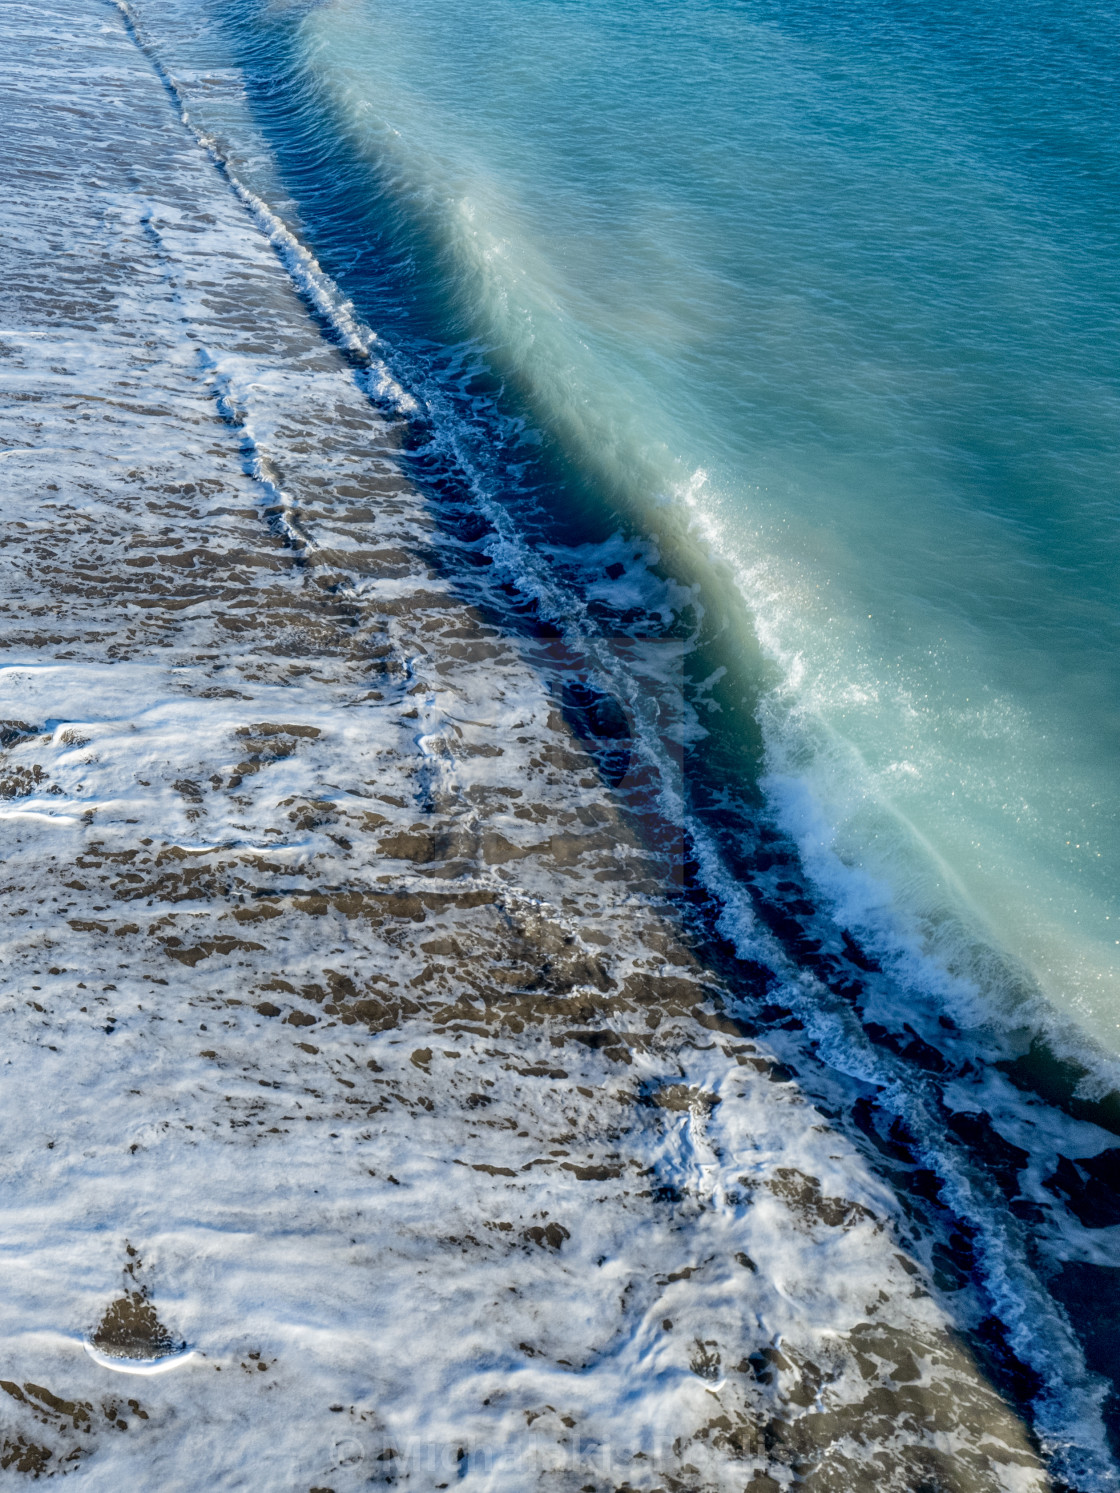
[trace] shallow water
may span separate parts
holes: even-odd
[[[1051,1005],[1113,1050],[1115,788],[1107,764],[1117,696],[1112,658],[1116,367],[1108,336],[1118,297],[1111,260],[1109,18],[1032,9],[1017,16],[820,13],[795,7],[538,5],[247,5],[140,6],[141,31],[219,159],[296,230],[353,302],[353,321],[287,242],[273,239],[334,337],[369,322],[386,370],[373,392],[413,417],[412,474],[480,515],[463,544],[560,658],[569,622],[624,705],[638,757],[661,773],[661,812],[681,825],[681,888],[731,948],[775,970],[782,1002],[765,1021],[833,1066],[837,1102],[883,1156],[942,1179],[937,1227],[967,1233],[937,1284],[951,1294],[973,1276],[979,1311],[996,1313],[1045,1447],[1075,1457],[1088,1488],[1113,1485],[1097,1427],[1101,1394],[1046,1289],[1072,1260],[1083,1305],[1114,1275],[1106,1221],[1074,1219],[1087,1184],[1058,1157],[1101,1159],[1094,1074],[1080,1091],[1031,1039]],[[567,722],[585,742],[624,739],[588,724],[598,696],[563,695]],[[1063,1101],[1065,1116],[1040,1110],[1031,1086]],[[1115,1354],[1105,1344],[1088,1367],[1110,1374]],[[627,797],[607,751],[599,772]],[[649,708],[677,686],[676,713]]]

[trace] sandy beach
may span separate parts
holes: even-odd
[[[0,1096],[0,1461],[6,1484],[64,1475],[91,1489],[342,1491],[372,1486],[510,1490],[1040,1490],[1051,1487],[1034,1434],[979,1361],[916,1248],[925,1215],[833,1122],[850,1094],[796,1051],[799,1023],[751,1022],[770,997],[759,970],[706,948],[679,914],[674,826],[628,813],[618,780],[644,772],[592,693],[573,709],[571,653],[488,609],[471,505],[426,491],[409,466],[417,413],[312,261],[207,153],[119,10],[90,0],[4,9],[7,142],[0,354],[2,946]]]

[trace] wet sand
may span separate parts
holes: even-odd
[[[11,1478],[73,1474],[92,1488],[346,1489],[382,1485],[507,1489],[1040,1489],[1050,1486],[1023,1422],[985,1379],[928,1278],[899,1242],[900,1202],[771,1047],[734,1017],[736,973],[707,963],[674,910],[672,833],[650,845],[621,814],[602,757],[571,729],[548,644],[498,627],[471,602],[469,513],[457,529],[405,475],[409,424],[359,359],[325,335],[255,219],[177,116],[173,101],[116,11],[83,0],[63,10],[9,6],[2,356],[0,613],[4,636],[0,818],[5,842],[0,1017],[4,1030],[0,1464]]]

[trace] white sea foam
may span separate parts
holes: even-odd
[[[716,1052],[689,1055],[682,1080],[725,1100],[708,1120],[690,1110],[639,1160],[662,1178],[711,1206],[690,1261],[703,1259],[696,1286],[670,1281],[629,1335],[608,1343],[576,1392],[571,1374],[531,1360],[480,1365],[470,1355],[481,1336],[468,1331],[450,1397],[429,1366],[439,1359],[456,1303],[503,1289],[511,1268],[507,1256],[473,1267],[449,1265],[448,1280],[437,1284],[410,1272],[409,1248],[444,1214],[454,1193],[453,1137],[417,1118],[422,1137],[404,1156],[387,1144],[364,1153],[365,1170],[353,1166],[329,1200],[335,1232],[325,1232],[314,1185],[323,1162],[314,1145],[294,1140],[281,1169],[259,1163],[260,1193],[270,1199],[264,1217],[259,1197],[245,1197],[243,1175],[217,1147],[168,1142],[160,1133],[168,1104],[198,1115],[219,1103],[222,1086],[249,1103],[257,1087],[247,1079],[212,1081],[212,1069],[200,1061],[158,1105],[130,1102],[99,1118],[90,1133],[107,1156],[122,1124],[140,1147],[170,1157],[166,1192],[144,1196],[159,1222],[155,1232],[164,1278],[187,1281],[181,1302],[184,1329],[215,1356],[235,1337],[268,1345],[308,1370],[299,1393],[302,1410],[336,1395],[366,1404],[371,1419],[347,1428],[365,1458],[373,1447],[420,1436],[442,1446],[475,1416],[478,1440],[525,1437],[517,1419],[525,1408],[576,1395],[604,1445],[618,1425],[634,1423],[635,1385],[642,1385],[641,1411],[653,1426],[679,1412],[680,1402],[720,1392],[724,1380],[697,1380],[673,1357],[657,1319],[663,1311],[688,1321],[702,1339],[705,1321],[740,1321],[772,1342],[807,1343],[827,1359],[831,1340],[861,1320],[872,1284],[908,1289],[876,1228],[866,1221],[838,1238],[791,1232],[783,1210],[765,1195],[747,1209],[740,1200],[743,1175],[765,1180],[778,1164],[802,1167],[833,1191],[890,1217],[897,1205],[843,1142],[801,1123],[808,1115],[772,1104],[772,1091],[745,1086],[741,1072]],[[175,674],[139,673],[133,665],[73,665],[11,674],[12,713],[51,730],[60,798],[31,811],[54,820],[56,802],[72,828],[77,807],[113,830],[135,816],[182,850],[197,854],[217,847],[268,848],[288,868],[303,866],[316,832],[290,835],[281,850],[264,837],[265,823],[224,823],[215,809],[202,836],[173,780],[203,761],[234,767],[234,732],[245,718],[236,702],[175,700]],[[682,822],[685,804],[642,688],[610,640],[597,637],[586,601],[617,598],[596,582],[582,590],[562,585],[550,560],[528,550],[502,506],[488,497],[480,477],[475,492],[498,528],[489,550],[496,561],[585,647],[604,683],[618,692],[641,727],[637,748],[661,769],[666,819]],[[546,1300],[531,1261],[516,1280],[521,1299],[533,1302],[533,1323],[556,1356],[579,1350],[588,1321],[608,1320],[608,1303],[619,1290],[618,1273],[598,1262],[600,1253],[633,1248],[643,1225],[600,1217],[565,1269],[563,1288]],[[268,452],[284,446],[280,420],[269,421],[286,380],[270,385],[260,370],[209,347],[205,354],[245,462],[245,488],[258,502],[285,507],[293,540],[314,545],[283,487],[270,476]],[[725,901],[724,928],[745,952],[774,963],[786,982],[777,993],[808,1014],[821,993],[783,961],[771,938],[759,932],[747,899],[697,825],[694,836],[703,876]],[[353,353],[373,358],[376,340],[290,232],[261,203],[257,222],[307,297]],[[55,1232],[52,1260],[59,1275],[94,1221],[118,1218],[140,1167],[123,1162],[119,1176],[81,1178],[79,1193],[38,1212]],[[325,730],[340,763],[361,751],[389,756],[397,744],[331,703],[292,713],[289,687],[254,688],[254,718],[275,715]],[[1042,1428],[1058,1444],[1081,1434],[1090,1464],[1085,1477],[1109,1486],[1102,1449],[1092,1425],[1095,1393],[1055,1323],[1057,1350],[1046,1368],[1077,1388]],[[436,690],[416,694],[417,721],[407,726],[423,759],[419,782],[451,790],[456,772],[446,730],[453,716]],[[241,1443],[232,1427],[223,1430],[224,1451],[240,1448],[255,1477],[283,1476],[307,1451],[297,1444],[299,1416],[270,1421],[265,1445],[257,1431]],[[126,974],[117,1001],[128,1046],[106,1066],[105,1092],[124,1093],[133,1080],[159,1088],[162,1059],[144,1056],[141,1028],[126,1028],[125,1007],[145,991]],[[9,1084],[15,1099],[48,1130],[50,1113],[37,1098],[43,1074],[61,1083],[65,1067],[30,1044]],[[828,1010],[815,1010],[813,1030],[841,1068],[881,1080],[884,1069],[860,1066],[869,1050],[849,1045],[850,1032]],[[100,1243],[84,1297],[51,1302],[56,1317],[90,1312],[118,1263],[107,1239]],[[375,1050],[387,1070],[404,1066],[389,1034],[359,1045],[342,1033],[331,1039],[330,1058],[345,1074],[348,1049]],[[320,788],[297,756],[277,766],[271,782],[274,797]],[[758,1290],[748,1311],[728,1260],[744,1245],[761,1269]],[[626,573],[627,594],[649,608],[658,599],[648,553]],[[681,1264],[664,1229],[653,1223],[641,1240],[650,1268]],[[424,394],[438,433],[466,464],[471,453],[445,406]],[[342,1237],[353,1221],[369,1212],[371,1190],[377,1194],[381,1220],[355,1256]],[[479,1388],[516,1384],[515,1404],[495,1419],[478,1413]],[[130,769],[149,759],[164,766],[151,794],[129,796]],[[992,1244],[987,1261],[994,1289],[1011,1280],[1023,1291],[1016,1258],[1003,1262]],[[13,1335],[32,1331],[37,1318],[32,1295],[9,1303]],[[383,1350],[375,1373],[382,1397],[375,1406],[362,1399],[369,1382],[368,1332]],[[585,1206],[578,1188],[560,1178],[547,1195],[574,1210]],[[509,723],[548,705],[526,687],[524,697],[509,702]],[[93,1071],[98,1059],[73,1057],[86,1038],[73,1032],[66,1071]],[[376,365],[374,392],[401,410],[416,408],[379,377]],[[405,582],[381,579],[367,584],[369,595],[405,595]],[[524,1470],[505,1468],[487,1485],[519,1489]],[[187,259],[170,224],[160,229],[172,260]],[[199,1323],[200,1303],[222,1298],[224,1315]],[[73,726],[90,728],[87,746],[68,746],[64,732]],[[208,976],[183,971],[181,991],[202,991]],[[505,1184],[496,1179],[488,1204],[496,1215],[506,1204]],[[347,1477],[348,1451],[329,1474],[308,1465],[309,1476]],[[31,1209],[37,1192],[20,1193],[9,1218]],[[180,314],[195,305],[189,286],[176,286]],[[930,1326],[943,1320],[933,1303],[914,1309]],[[153,910],[200,917],[202,910],[178,903]],[[966,1177],[958,1181],[961,1206],[976,1211]],[[371,1305],[367,1287],[376,1261],[380,1293]],[[244,1246],[250,1220],[259,1252],[250,1260]],[[258,214],[257,198],[233,181],[243,203]],[[349,1125],[339,1139],[358,1150],[358,1131]],[[384,1179],[390,1169],[403,1174],[400,1195]],[[914,1120],[919,1112],[899,1094],[898,1110]],[[46,1254],[34,1266],[46,1297]],[[499,1096],[514,1105],[517,1096],[507,1078]],[[658,658],[670,680],[669,649]],[[502,1161],[523,1162],[503,1145]],[[407,1381],[413,1396],[407,1403],[399,1387]],[[204,133],[201,142],[214,154],[218,147]],[[90,1486],[109,1484],[94,1470]],[[111,1469],[118,1487],[123,1460]],[[298,1087],[297,1069],[291,1068],[292,1095]],[[231,1423],[242,1402],[232,1396]],[[210,1211],[200,1223],[200,1198]]]
[[[104,1352],[85,1341],[84,1346],[91,1359],[102,1368],[118,1373],[149,1377],[174,1371],[197,1359],[198,1355],[192,1349],[148,1359],[123,1357]]]

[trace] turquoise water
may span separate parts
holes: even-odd
[[[746,670],[760,643],[769,793],[816,881],[873,940],[900,942],[982,984],[976,937],[1007,952],[1055,1005],[1115,1049],[1120,1037],[1120,597],[1120,427],[1117,16],[1096,5],[918,6],[491,0],[241,7],[232,29],[273,60],[257,106],[274,108],[274,138],[291,129],[291,167],[333,195],[312,225],[319,255],[378,326],[451,383],[465,372],[540,439],[585,495],[648,534],[735,615]]]
[[[243,70],[251,114],[269,148],[241,165],[303,231],[327,269],[396,352],[407,383],[438,390],[491,491],[509,496],[523,478],[560,527],[602,538],[621,525],[654,538],[665,567],[692,581],[730,629],[721,658],[753,702],[764,737],[763,788],[821,894],[879,950],[903,950],[1007,1007],[1032,989],[1111,1049],[1120,1048],[1120,597],[1120,424],[1117,16],[1097,6],[910,6],[506,0],[249,4],[234,0],[193,23]],[[743,781],[759,773],[754,727],[743,728]]]

